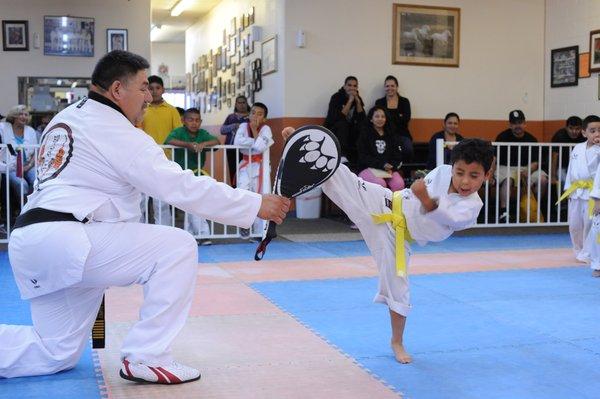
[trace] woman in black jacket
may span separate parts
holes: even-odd
[[[403,157],[403,149],[399,141],[397,136],[392,133],[387,123],[387,118],[385,110],[381,107],[375,106],[368,112],[368,122],[362,130],[358,142],[358,162],[360,171],[359,175],[363,180],[387,187],[394,191],[403,189],[405,185],[402,177],[398,172],[402,163]]]
[[[405,97],[400,96],[398,92],[398,81],[393,75],[388,75],[385,79],[384,84],[385,96],[375,101],[375,105],[383,108],[386,112],[388,116],[388,122],[393,133],[401,138],[400,140],[403,145],[405,152],[405,161],[409,161],[413,153],[412,137],[408,127],[411,117],[411,110],[410,101]]]
[[[443,130],[433,134],[429,142],[428,151],[427,169],[432,170],[437,166],[436,161],[436,143],[437,139],[442,139],[446,142],[458,142],[464,139],[458,132],[460,119],[457,113],[451,112],[444,117]],[[452,145],[444,145],[444,164],[450,164]]]

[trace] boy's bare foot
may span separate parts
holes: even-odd
[[[594,269],[592,272],[592,276],[595,277],[600,277],[600,269]]]
[[[405,350],[402,344],[392,342],[391,347],[394,353],[395,357],[395,358],[398,362],[403,364],[407,364],[412,362],[412,358],[411,357]]]

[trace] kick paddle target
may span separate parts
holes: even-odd
[[[340,145],[334,134],[324,127],[312,125],[299,128],[287,139],[277,171],[272,193],[289,198],[294,198],[319,186],[332,176],[340,164]],[[275,222],[269,221],[263,233],[263,238],[255,253],[255,260],[261,260],[270,241],[277,236]]]

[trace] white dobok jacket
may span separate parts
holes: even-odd
[[[178,164],[167,159],[163,151],[152,138],[133,126],[116,105],[93,91],[90,96],[67,108],[55,116],[43,133],[38,160],[37,178],[34,190],[22,212],[32,208],[41,208],[73,214],[79,220],[87,218],[92,222],[138,222],[140,218],[140,196],[142,192],[196,215],[216,222],[248,228],[255,220],[261,204],[261,195],[231,187],[208,177],[196,177],[191,170],[182,170]],[[79,282],[90,246],[82,223],[73,222],[45,223],[56,234],[46,234],[40,245],[46,250],[54,245],[57,257],[46,259],[45,267],[34,266],[37,262],[29,261],[33,255],[12,251],[11,262],[22,297],[26,299],[55,291]]]
[[[430,197],[438,202],[438,207],[433,211],[426,213],[419,200],[414,194],[410,188],[404,189],[402,193],[403,200],[402,205],[403,212],[406,219],[408,229],[413,239],[420,245],[425,245],[427,241],[435,242],[442,241],[449,237],[453,232],[466,229],[474,225],[483,204],[477,192],[465,197],[455,193],[448,193],[450,187],[452,175],[452,165],[442,165],[432,170],[425,178],[428,193]]]
[[[568,169],[564,187],[565,190],[569,188],[575,181],[582,180],[589,180],[594,178],[600,162],[600,146],[596,145],[591,146],[588,150],[587,146],[587,142],[583,142],[574,146],[570,156]],[[588,200],[590,192],[589,190],[580,188],[574,191],[570,196],[571,199],[577,199]]]

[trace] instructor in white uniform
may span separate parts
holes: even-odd
[[[129,380],[171,384],[192,381],[200,378],[199,370],[176,363],[170,353],[171,343],[184,325],[190,308],[197,276],[197,244],[191,235],[183,230],[166,226],[140,224],[140,192],[145,193],[201,217],[249,229],[257,216],[281,224],[289,207],[289,200],[279,196],[263,195],[229,187],[208,177],[198,177],[166,158],[161,148],[148,136],[134,126],[151,100],[146,73],[149,64],[143,57],[123,51],[113,51],[104,56],[95,67],[89,96],[56,115],[43,133],[34,190],[17,221],[9,243],[9,257],[22,298],[30,301],[33,326],[0,325],[0,378],[49,374],[75,367],[86,345],[105,290],[109,286],[144,285],[144,302],[140,311],[140,319],[131,329],[123,342],[121,376]]]

